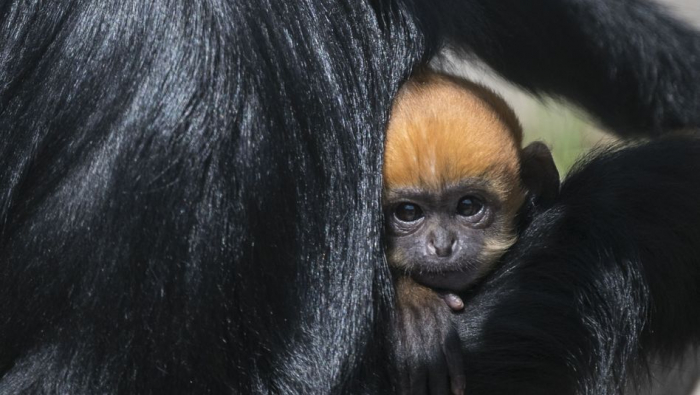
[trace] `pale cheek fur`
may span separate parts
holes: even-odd
[[[479,260],[481,264],[479,268],[479,277],[483,276],[491,270],[498,259],[517,241],[517,237],[514,231],[497,236],[488,238],[484,244],[483,248],[479,256]]]

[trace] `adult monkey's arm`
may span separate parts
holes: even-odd
[[[563,96],[582,106],[618,135],[629,136],[641,133],[655,135],[679,128],[700,126],[700,40],[700,34],[662,11],[660,6],[647,1],[627,0],[557,0],[449,1],[419,2],[419,8],[425,26],[441,26],[442,30],[429,32],[428,42],[437,45],[446,43],[476,54],[507,79],[533,92]]]
[[[700,232],[697,225],[700,221],[700,210],[695,198],[700,191],[700,142],[695,138],[664,140],[600,155],[575,172],[563,183],[560,199],[554,206],[535,219],[506,258],[504,264],[466,304],[465,312],[455,318],[461,334],[467,371],[467,393],[502,394],[618,394],[648,385],[649,362],[658,357],[669,367],[678,362],[688,347],[697,344],[700,334],[697,306],[700,299]],[[649,204],[650,196],[661,204]]]

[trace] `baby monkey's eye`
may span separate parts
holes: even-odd
[[[423,217],[423,212],[419,206],[411,203],[402,203],[397,206],[394,214],[397,219],[404,222],[413,222]]]
[[[459,202],[457,208],[457,212],[460,216],[469,217],[473,216],[479,213],[483,209],[484,205],[481,200],[473,196],[464,196]]]

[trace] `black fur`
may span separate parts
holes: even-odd
[[[391,284],[381,245],[380,175],[384,130],[391,99],[412,68],[431,58],[446,42],[479,55],[503,75],[533,91],[565,95],[623,133],[656,134],[670,127],[700,126],[700,90],[687,89],[700,83],[700,37],[645,2],[616,0],[608,1],[305,0],[295,1],[251,0],[103,0],[27,1],[0,1],[0,377],[0,393],[388,393],[391,389],[383,330],[391,304]],[[550,338],[584,318],[573,308],[536,340],[545,355],[595,357],[596,343],[587,348],[548,347]],[[507,306],[490,311],[490,321],[470,321],[479,329],[510,315]],[[597,384],[595,371],[603,363],[575,373],[580,382]],[[500,380],[493,371],[472,371],[472,383]],[[500,359],[504,371],[528,363],[526,343],[522,359]],[[624,272],[616,271],[602,289],[613,294]],[[505,336],[499,348],[512,350],[523,346]],[[676,239],[655,233],[653,241],[674,245]],[[680,241],[695,235],[685,227],[674,234]],[[574,265],[593,252],[584,250],[567,264]],[[514,275],[527,276],[527,266],[515,264]],[[596,303],[601,299],[592,291],[582,296]],[[679,194],[696,186],[678,184]],[[465,339],[470,351],[482,347]],[[671,269],[670,277],[681,277],[682,271]],[[635,349],[634,338],[625,349]]]
[[[467,366],[467,393],[486,394],[618,394],[647,385],[647,363],[657,357],[668,364],[700,340],[700,316],[696,313],[700,296],[700,205],[696,202],[700,192],[700,142],[697,138],[675,138],[628,148],[603,151],[579,165],[563,184],[559,202],[537,217],[505,259],[505,263],[466,304],[468,308],[456,319],[463,341]]]

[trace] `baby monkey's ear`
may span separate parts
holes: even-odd
[[[521,150],[521,179],[523,184],[527,191],[526,200],[521,210],[521,225],[526,226],[536,214],[543,211],[552,206],[558,197],[560,185],[559,174],[549,149],[543,142],[533,142]]]

